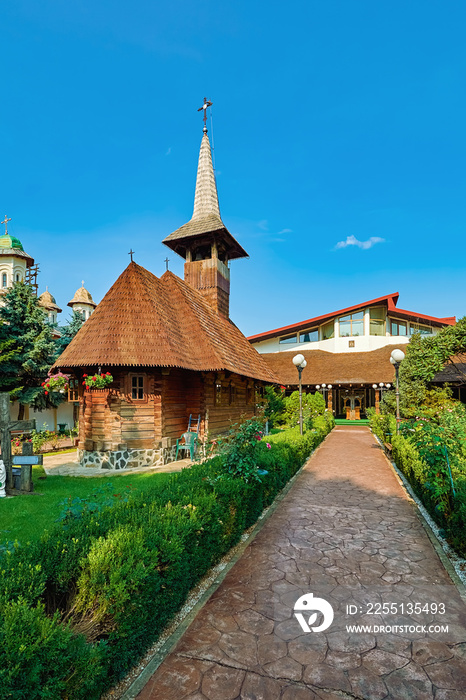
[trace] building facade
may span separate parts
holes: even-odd
[[[132,260],[57,361],[56,367],[74,375],[75,394],[70,398],[79,400],[79,455],[82,464],[114,469],[161,464],[174,460],[177,439],[186,431],[191,417],[198,424],[198,436],[201,442],[227,431],[232,423],[254,415],[256,408],[256,393],[266,383],[276,383],[277,379],[264,360],[229,318],[230,274],[227,261],[247,255],[221,220],[208,135],[204,128],[199,157],[193,216],[189,222],[165,238],[164,243],[185,260],[184,281],[168,270],[160,279]],[[112,376],[112,384],[106,389],[84,389],[86,375],[108,373]]]
[[[298,374],[292,362],[293,356],[298,353],[304,354],[307,364],[302,374],[302,381],[306,390],[323,392],[329,409],[339,418],[358,419],[365,416],[366,407],[378,408],[383,392],[390,388],[394,380],[394,371],[390,361],[390,354],[394,348],[403,349],[415,332],[425,336],[435,335],[441,328],[457,323],[454,317],[439,318],[420,313],[408,311],[397,306],[399,295],[394,293],[283,327],[250,336],[249,341],[264,358],[288,392],[295,390],[298,383]]]

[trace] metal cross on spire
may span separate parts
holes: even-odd
[[[133,255],[135,252],[135,250],[134,252],[131,248],[128,254],[131,256],[131,262],[133,262]]]
[[[5,224],[5,235],[7,235],[8,234],[7,225],[10,220],[11,222],[11,217],[9,218],[8,219],[6,214],[2,222],[0,222],[1,224]]]
[[[203,119],[204,123],[204,130],[206,133],[207,129],[206,125],[207,119],[207,108],[211,106],[212,106],[212,102],[206,99],[208,98],[204,97],[204,103],[202,107],[197,110],[198,111],[204,111]]]
[[[169,270],[169,266],[168,265],[169,261],[168,256],[164,261],[166,264],[166,271],[168,271]]]

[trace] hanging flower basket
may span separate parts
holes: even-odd
[[[95,389],[104,389],[108,387],[113,381],[113,377],[108,371],[107,373],[97,374],[90,376],[84,374],[82,383],[86,390]]]
[[[68,390],[69,384],[69,376],[60,372],[51,375],[50,374],[42,385],[45,395],[47,395],[52,392],[63,394]]]

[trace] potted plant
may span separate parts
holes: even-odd
[[[69,382],[69,376],[60,372],[56,373],[48,376],[46,380],[42,384],[44,391],[45,395],[47,395],[51,392],[55,392],[63,394],[68,390]]]
[[[105,373],[97,373],[90,376],[86,374],[83,375],[83,381],[82,383],[86,390],[97,389],[104,389],[108,387],[113,381],[113,377],[109,371]]]

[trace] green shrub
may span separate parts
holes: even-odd
[[[226,473],[221,455],[172,475],[165,483],[143,492],[131,491],[120,499],[101,497],[74,504],[66,503],[61,521],[38,542],[4,551],[0,560],[0,687],[5,697],[47,700],[97,698],[128,671],[154,642],[184,602],[191,588],[240,538],[245,529],[253,524],[332,426],[332,417],[320,416],[314,427],[301,437],[298,429],[287,430],[251,443],[255,466],[268,471],[260,480],[241,478],[241,474]],[[28,652],[23,651],[27,640]]]

